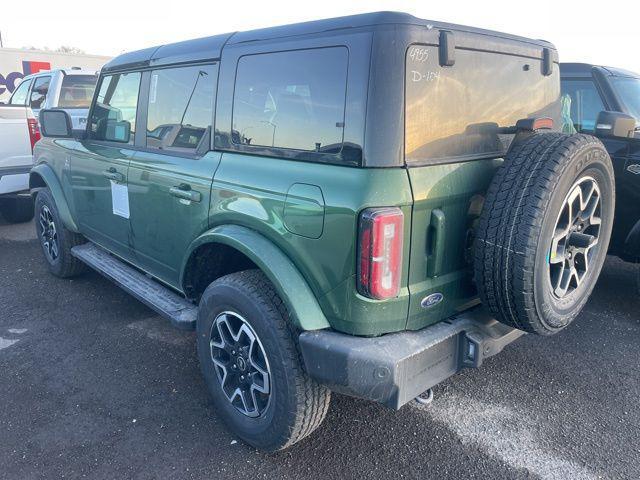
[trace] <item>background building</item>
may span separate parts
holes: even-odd
[[[84,54],[75,54],[27,49],[0,48],[0,102],[6,102],[16,87],[24,76],[44,70],[59,68],[66,68],[77,67],[90,70],[98,70],[112,57]]]

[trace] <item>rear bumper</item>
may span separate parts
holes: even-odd
[[[388,407],[397,409],[428,389],[467,367],[479,367],[485,359],[498,353],[507,345],[521,336],[524,332],[510,328],[489,317],[480,307],[416,332],[405,331],[374,338],[357,337],[327,330],[303,332],[300,336],[300,344],[307,371],[312,378],[336,392],[381,403]]]

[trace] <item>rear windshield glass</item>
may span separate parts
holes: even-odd
[[[501,132],[502,127],[514,126],[517,120],[530,117],[552,117],[558,126],[560,120],[560,96],[559,69],[555,66],[553,74],[547,77],[542,74],[541,60],[508,55],[459,49],[455,49],[455,65],[448,67],[439,66],[438,47],[433,46],[413,45],[407,50],[405,79],[406,87],[405,153],[407,162],[434,163],[469,159],[499,157],[505,153],[513,136]]]
[[[65,75],[63,79],[58,104],[59,107],[68,108],[89,108],[91,103],[98,77],[94,75]]]

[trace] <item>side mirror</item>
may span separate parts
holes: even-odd
[[[104,140],[118,142],[123,143],[127,143],[130,141],[131,127],[131,123],[128,121],[121,121],[108,119],[106,122],[105,135]]]
[[[43,137],[72,138],[73,134],[71,118],[67,112],[57,109],[47,109],[40,111],[39,116],[40,129]]]
[[[633,137],[636,127],[636,119],[633,117],[624,113],[608,111],[601,111],[597,118],[595,132],[596,136],[610,137],[627,138]]]

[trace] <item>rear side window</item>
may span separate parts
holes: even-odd
[[[569,121],[578,132],[594,132],[597,118],[600,112],[606,109],[605,108],[599,93],[593,81],[589,79],[582,80],[562,80],[562,87],[563,101],[565,109],[569,111]]]
[[[141,76],[140,72],[127,73],[110,75],[103,77],[93,110],[91,114],[90,127],[90,135],[93,139],[133,144],[134,140],[135,124],[137,105]]]
[[[51,76],[45,76],[41,77],[37,77],[34,81],[34,84],[31,93],[30,100],[29,104],[32,109],[40,109],[44,103],[48,94],[49,89],[51,81]]]
[[[65,75],[63,78],[58,103],[58,107],[65,108],[88,108],[90,107],[98,77],[94,75]]]
[[[253,55],[242,57],[238,63],[233,108],[233,124],[232,139],[234,143],[248,145],[330,153],[339,153],[342,149],[348,61],[348,52],[345,46]]]
[[[8,103],[11,105],[26,105],[28,92],[32,80],[26,80],[21,83],[16,89],[12,95]]]
[[[407,162],[431,163],[498,157],[505,153],[513,137],[503,133],[502,127],[514,126],[519,119],[531,117],[552,117],[557,127],[560,122],[559,68],[555,67],[552,75],[546,76],[542,74],[541,60],[496,53],[455,49],[455,65],[448,67],[440,67],[437,47],[414,45],[407,50],[405,78],[406,93],[405,116],[405,154]]]
[[[214,92],[216,81],[216,67],[212,65],[194,66],[156,70],[151,73],[146,140],[148,148],[187,153],[196,153],[209,150],[211,129],[213,114]]]

